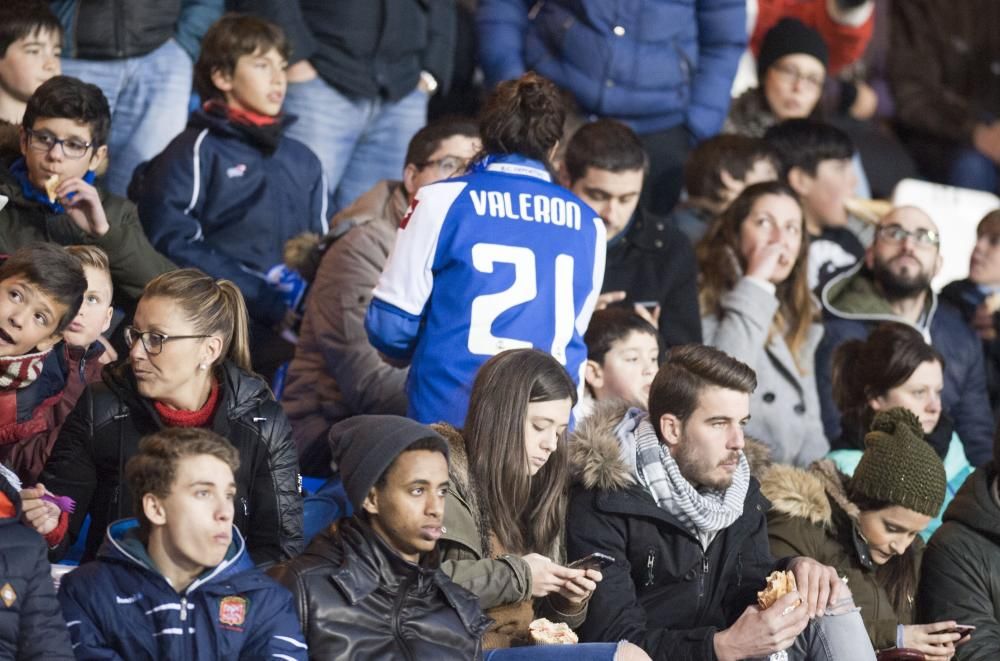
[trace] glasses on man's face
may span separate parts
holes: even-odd
[[[421,168],[432,166],[436,167],[440,175],[446,179],[460,173],[464,173],[470,160],[455,156],[446,156],[441,158],[427,161],[418,165]]]
[[[131,326],[127,326],[124,333],[124,337],[126,345],[130,350],[138,339],[141,342],[147,354],[152,355],[156,355],[162,352],[164,344],[169,341],[185,339],[197,339],[211,337],[210,335],[176,335],[172,336],[157,332],[151,331],[140,331]]]
[[[801,81],[805,86],[817,91],[822,87],[824,80],[823,76],[812,74],[805,74],[795,67],[787,64],[775,64],[771,68],[783,78],[787,82],[793,85]]]
[[[912,231],[907,230],[897,225],[889,225],[881,227],[877,230],[878,237],[892,243],[901,243],[908,238],[912,239],[918,244],[924,246],[938,246],[940,243],[940,237],[939,233],[933,230],[925,229],[920,229]]]
[[[47,153],[57,145],[60,146],[65,157],[74,160],[84,157],[93,144],[84,142],[76,138],[59,139],[47,131],[38,131],[31,129],[25,129],[28,136],[28,144],[34,150],[41,153]]]

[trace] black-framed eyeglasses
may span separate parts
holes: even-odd
[[[48,132],[25,128],[28,138],[28,144],[34,150],[41,153],[47,153],[57,145],[60,146],[65,157],[73,160],[77,160],[85,156],[88,150],[93,146],[94,142],[86,143],[74,137],[60,139]]]
[[[926,229],[920,229],[912,231],[907,230],[897,225],[889,225],[878,228],[877,233],[878,237],[893,243],[901,243],[908,238],[912,238],[916,243],[926,246],[938,246],[940,243],[940,236],[937,231]]]
[[[431,166],[436,166],[440,174],[446,178],[453,176],[457,173],[464,172],[468,166],[469,160],[456,156],[445,156],[441,158],[427,161],[417,164],[421,169]]]
[[[131,326],[126,326],[124,330],[124,337],[126,345],[131,350],[137,339],[141,341],[146,352],[150,355],[156,355],[162,352],[163,346],[166,342],[171,341],[185,339],[201,339],[211,337],[211,335],[168,335],[153,331],[140,331]]]
[[[815,75],[805,74],[793,66],[785,64],[774,64],[771,68],[784,77],[789,82],[793,85],[800,81],[806,85],[814,89],[818,89],[822,87],[824,82],[824,77]]]

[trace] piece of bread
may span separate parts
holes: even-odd
[[[60,180],[59,176],[56,174],[52,174],[45,182],[45,190],[50,203],[55,203],[57,199],[56,192],[59,186]]]
[[[569,627],[566,623],[555,623],[545,618],[541,618],[535,620],[529,624],[529,631],[535,644],[574,644],[578,643],[578,637]]]
[[[873,199],[853,198],[848,200],[845,205],[850,214],[866,222],[873,224],[878,224],[882,217],[886,215],[892,210],[893,206],[891,202],[887,200]]]
[[[788,571],[774,571],[767,578],[767,584],[764,590],[757,592],[758,604],[762,610],[766,610],[782,597],[790,592],[797,591],[796,583],[793,572]],[[800,604],[801,600],[796,603],[796,606]]]

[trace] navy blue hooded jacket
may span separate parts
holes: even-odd
[[[223,562],[203,574],[179,594],[154,566],[137,534],[138,521],[125,518],[112,524],[96,561],[84,565],[64,576],[58,593],[77,659],[221,660],[250,659],[306,660],[307,650],[290,592],[254,567],[238,529],[233,528],[233,540]]]
[[[308,231],[323,235],[328,229],[326,185],[319,160],[306,145],[282,135],[275,150],[255,140],[253,132],[220,116],[200,110],[193,114],[186,129],[161,153],[137,169],[128,193],[138,206],[141,222],[151,243],[180,267],[198,267],[214,277],[233,280],[242,291],[252,318],[266,325],[274,325],[283,318],[286,306],[280,293],[264,280],[268,269],[283,262],[283,245],[289,239]],[[282,119],[284,129],[296,119],[288,115]]]

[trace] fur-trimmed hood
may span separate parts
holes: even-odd
[[[802,518],[831,530],[834,524],[834,514],[831,500],[851,518],[856,520],[858,508],[848,500],[846,489],[846,477],[837,470],[835,464],[829,460],[821,460],[813,464],[808,470],[785,465],[772,465],[761,478],[761,491],[772,504],[772,511],[792,517]]]
[[[490,529],[486,514],[480,504],[481,500],[478,489],[472,484],[467,447],[461,431],[446,423],[436,423],[431,425],[432,429],[441,435],[447,441],[449,448],[449,471],[450,489],[465,502],[469,509],[478,534],[481,549],[484,554],[489,554],[491,548]]]
[[[621,453],[621,447],[615,431],[629,410],[629,405],[623,401],[611,400],[597,403],[592,414],[577,426],[569,446],[570,462],[573,479],[588,489],[602,491],[622,490],[636,483],[630,468]],[[748,437],[744,449],[753,476],[757,477],[770,467],[769,451],[765,445]]]

